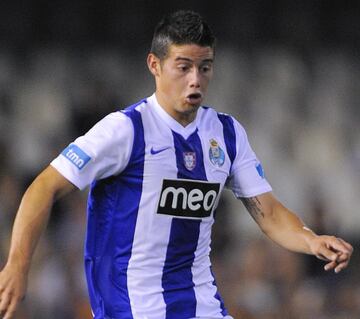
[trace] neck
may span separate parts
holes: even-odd
[[[167,97],[161,94],[158,90],[155,94],[158,102],[161,107],[174,119],[180,124],[184,127],[185,127],[195,120],[197,112],[199,106],[195,106],[188,108],[185,109],[180,106],[178,108],[175,104],[175,103],[166,98]]]
[[[186,113],[178,112],[174,115],[173,115],[169,113],[172,117],[184,127],[185,127],[194,121],[196,117],[197,111],[197,110],[190,113]]]

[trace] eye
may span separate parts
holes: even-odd
[[[211,71],[212,67],[210,64],[205,64],[207,65],[204,65],[200,67],[200,71],[204,73],[209,73],[207,72]]]
[[[190,67],[188,65],[182,64],[180,65],[178,65],[178,69],[183,72],[184,72],[188,71]]]

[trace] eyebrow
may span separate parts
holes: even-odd
[[[183,57],[180,56],[176,58],[175,61],[179,61],[194,62],[192,59],[184,57]],[[209,58],[207,59],[205,59],[201,61],[203,63],[207,63],[211,62],[212,64],[213,60],[214,59]]]

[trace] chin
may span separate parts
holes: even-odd
[[[187,113],[192,113],[196,111],[197,111],[201,104],[197,103],[198,104],[186,104],[186,108],[185,106],[184,111],[185,113],[189,112]]]

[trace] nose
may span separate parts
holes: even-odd
[[[191,72],[189,74],[190,78],[190,82],[189,83],[191,88],[199,88],[200,86],[200,78],[201,76],[199,70],[197,68],[193,68]]]

